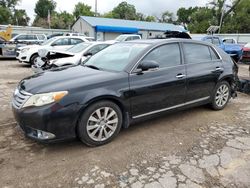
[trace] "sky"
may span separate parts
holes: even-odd
[[[207,0],[126,0],[129,3],[135,5],[137,11],[147,15],[155,15],[155,16],[159,15],[166,10],[171,12],[176,13],[177,10],[182,7],[186,7],[187,8],[191,6],[204,6],[209,1]],[[95,2],[95,0],[53,0],[57,3],[57,7],[56,10],[60,12],[61,11],[66,11],[70,13],[72,13],[75,5],[79,2],[82,2],[91,6],[94,12]],[[110,11],[121,2],[125,0],[98,0],[97,0],[98,4],[98,13],[102,13]],[[25,9],[28,15],[31,19],[31,21],[35,18],[34,8],[37,1],[38,0],[21,0],[17,8],[21,9]]]

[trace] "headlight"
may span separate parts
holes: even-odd
[[[26,52],[31,48],[25,48],[21,50],[22,53]]]
[[[55,102],[60,101],[64,96],[68,94],[68,91],[63,91],[59,92],[55,92],[39,94],[32,95],[24,104],[23,107],[36,106],[41,106],[49,104]]]

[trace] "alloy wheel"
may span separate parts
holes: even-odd
[[[222,85],[218,88],[216,93],[215,102],[218,107],[223,107],[227,102],[229,98],[229,89],[227,85],[225,84]]]
[[[117,112],[113,109],[109,107],[103,107],[96,110],[92,113],[88,119],[86,129],[87,129],[87,133],[90,138],[95,141],[105,141],[111,137],[115,132],[117,128],[118,124],[118,117]]]

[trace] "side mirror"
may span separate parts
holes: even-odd
[[[155,61],[144,61],[137,67],[143,71],[146,71],[151,69],[155,69],[159,68],[159,64]]]
[[[87,56],[92,56],[93,54],[91,52],[87,52],[82,56],[89,57]]]

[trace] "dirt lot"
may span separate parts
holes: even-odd
[[[163,117],[134,125],[127,130],[123,130],[117,138],[110,144],[96,148],[89,148],[77,141],[48,145],[40,144],[24,137],[14,120],[11,111],[11,95],[18,81],[22,78],[32,74],[30,68],[13,60],[0,60],[0,181],[0,187],[94,187],[98,188],[109,187],[155,188],[162,187],[188,187],[192,188],[201,187],[250,187],[250,96],[245,94],[239,94],[238,98],[231,101],[224,111],[213,111],[206,107],[201,107],[167,115]],[[248,66],[241,66],[241,73],[248,77]]]

